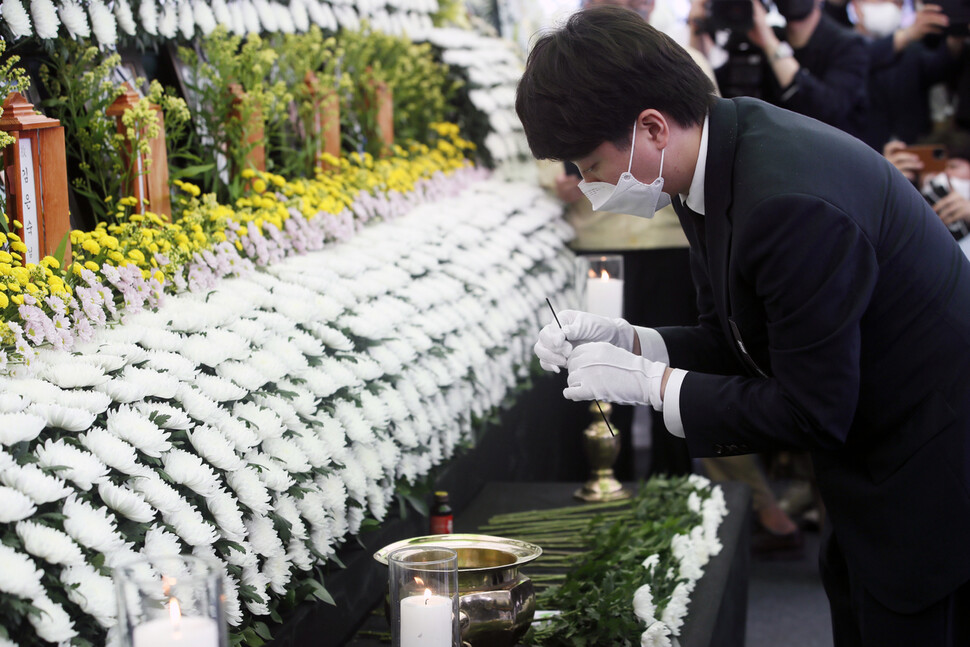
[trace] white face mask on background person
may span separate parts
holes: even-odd
[[[947,177],[952,191],[960,195],[965,199],[970,200],[970,179],[951,177]]]
[[[661,150],[660,170],[657,179],[650,184],[641,183],[632,174],[632,164],[634,155],[636,136],[636,124],[635,122],[628,170],[621,175],[616,185],[605,182],[592,182],[580,181],[578,186],[590,202],[594,211],[605,211],[648,218],[652,218],[656,210],[666,207],[671,203],[670,197],[662,191],[664,181],[662,176],[664,155],[664,149]]]
[[[893,2],[867,2],[861,4],[862,18],[862,24],[867,32],[877,38],[885,37],[892,34],[901,26],[902,12],[899,6]]]

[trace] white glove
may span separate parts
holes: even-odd
[[[565,397],[572,400],[599,400],[628,405],[648,404],[658,411],[662,411],[661,389],[662,379],[666,368],[665,364],[651,361],[606,343],[588,343],[572,351],[568,359],[567,366],[569,372],[567,380],[568,387],[562,392]]]
[[[632,352],[635,333],[633,326],[621,318],[614,319],[575,310],[563,310],[557,314],[561,328],[554,322],[544,327],[540,332],[534,351],[543,369],[558,373],[560,367],[566,366],[567,359],[574,348],[580,345],[591,342],[606,342],[623,349]]]

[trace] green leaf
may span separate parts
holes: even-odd
[[[272,640],[272,636],[268,626],[262,621],[253,623],[253,628],[257,635],[266,641]]]
[[[313,587],[313,596],[324,602],[333,606],[336,606],[336,602],[330,593],[326,589],[321,582],[314,579],[310,579],[306,581]]]
[[[63,267],[66,250],[67,245],[70,239],[70,231],[67,231],[62,237],[53,255],[59,266]]]

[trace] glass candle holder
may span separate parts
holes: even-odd
[[[390,620],[393,647],[458,647],[460,643],[459,604],[457,553],[449,548],[423,545],[400,548],[388,555],[389,576]]]
[[[623,255],[614,254],[612,255],[587,255],[582,257],[581,267],[586,267],[585,280],[580,279],[579,284],[580,289],[584,294],[583,301],[585,310],[591,313],[612,318],[622,317],[624,301],[623,294],[624,287],[623,278]]]
[[[115,568],[114,577],[119,608],[118,623],[122,646],[129,647],[227,647],[228,639],[222,601],[222,568],[218,563],[188,555],[175,555],[166,557],[144,558]]]

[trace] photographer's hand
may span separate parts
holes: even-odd
[[[941,33],[949,24],[949,19],[943,12],[941,6],[933,4],[923,4],[917,9],[913,23],[904,29],[898,29],[893,35],[894,50],[898,53],[912,43],[920,40],[928,35]]]
[[[952,191],[936,202],[933,206],[934,211],[938,214],[943,222],[948,226],[953,223],[960,220],[970,221],[970,202],[961,195]]]
[[[923,165],[916,154],[906,151],[906,143],[897,140],[893,140],[886,143],[883,149],[883,154],[905,177],[911,181],[915,181],[918,173],[922,170]]]
[[[747,35],[749,40],[763,51],[781,88],[785,89],[789,87],[800,69],[800,65],[791,53],[790,48],[779,48],[782,44],[767,21],[767,11],[760,0],[752,0],[752,8],[753,26]]]

